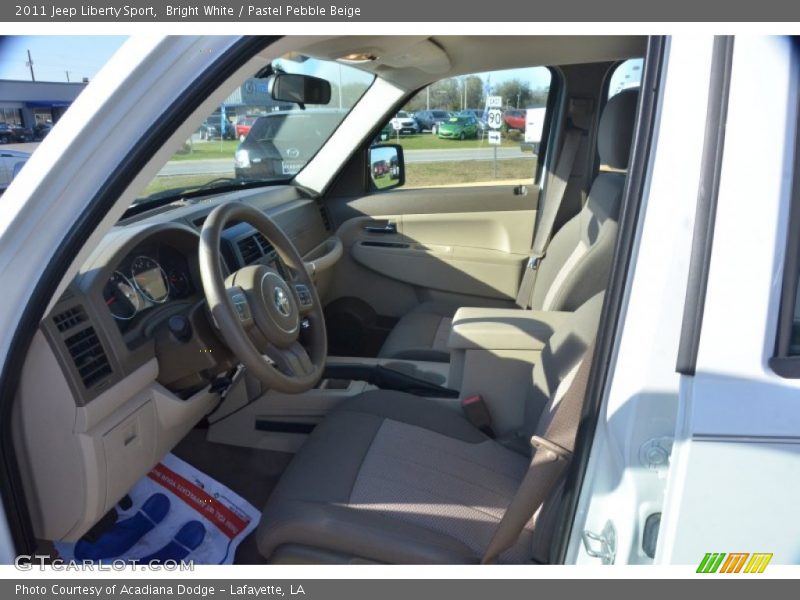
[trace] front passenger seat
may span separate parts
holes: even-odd
[[[573,311],[589,298],[605,289],[609,277],[614,245],[616,240],[618,215],[629,159],[638,98],[638,89],[630,89],[619,93],[608,101],[601,118],[598,133],[598,152],[602,166],[623,172],[603,171],[594,180],[584,207],[554,235],[540,264],[529,304],[533,310],[558,311]],[[452,323],[452,318],[459,306],[443,303],[423,303],[400,319],[387,338],[379,353],[379,357],[410,360],[448,362],[450,357],[447,345]]]
[[[445,405],[430,399],[388,390],[368,391],[344,401],[316,427],[285,471],[264,509],[256,535],[259,552],[271,562],[342,563],[361,561],[414,564],[427,563],[475,563],[479,562],[528,469],[532,453],[528,441],[532,435],[542,435],[571,384],[597,331],[604,296],[600,293],[579,307],[551,336],[533,370],[521,415],[523,420],[516,435],[500,440],[490,439],[466,419],[458,404]],[[498,557],[501,563],[530,563],[551,523],[545,518],[530,518],[513,546]],[[540,514],[556,514],[558,506],[550,500]]]

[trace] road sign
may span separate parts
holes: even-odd
[[[501,135],[500,131],[489,131],[488,134],[488,143],[491,144],[497,145],[501,144]]]
[[[487,96],[487,106],[490,108],[498,108],[502,107],[502,96]]]
[[[487,119],[487,123],[491,129],[500,129],[502,125],[502,114],[501,109],[493,108],[488,111]]]
[[[402,124],[399,119],[397,119],[392,121],[393,128],[398,131],[400,131],[402,128]]]

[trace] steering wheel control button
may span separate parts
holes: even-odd
[[[244,294],[242,293],[236,293],[230,296],[239,318],[243,322],[249,321],[251,319],[251,315],[248,302]]]
[[[303,284],[295,284],[295,289],[300,304],[303,308],[307,308],[313,305],[313,301],[312,296],[307,286]]]

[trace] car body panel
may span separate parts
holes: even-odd
[[[479,123],[473,115],[467,116],[458,116],[452,117],[447,121],[440,124],[437,130],[437,137],[445,139],[460,139],[473,138],[477,137],[480,131]]]
[[[21,170],[31,155],[30,153],[21,151],[0,149],[0,193],[6,189]]]

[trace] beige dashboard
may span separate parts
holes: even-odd
[[[41,324],[26,357],[14,410],[14,437],[28,505],[37,539],[76,541],[101,519],[194,425],[217,406],[220,398],[214,387],[215,379],[231,372],[238,362],[221,342],[206,316],[205,302],[197,269],[197,251],[202,223],[216,205],[231,200],[251,203],[274,219],[294,242],[319,288],[325,288],[330,269],[341,255],[342,247],[315,200],[290,186],[231,193],[195,204],[180,205],[113,227]],[[120,320],[110,309],[107,285],[116,272],[128,280],[132,261],[143,255],[156,261],[159,247],[165,245],[183,257],[190,286],[173,295],[168,277],[164,287],[142,288],[155,298],[129,319]],[[230,271],[255,262],[279,261],[270,247],[246,224],[236,224],[221,248],[222,260]],[[190,342],[179,342],[169,335],[168,322],[175,315],[187,319],[194,332]]]

